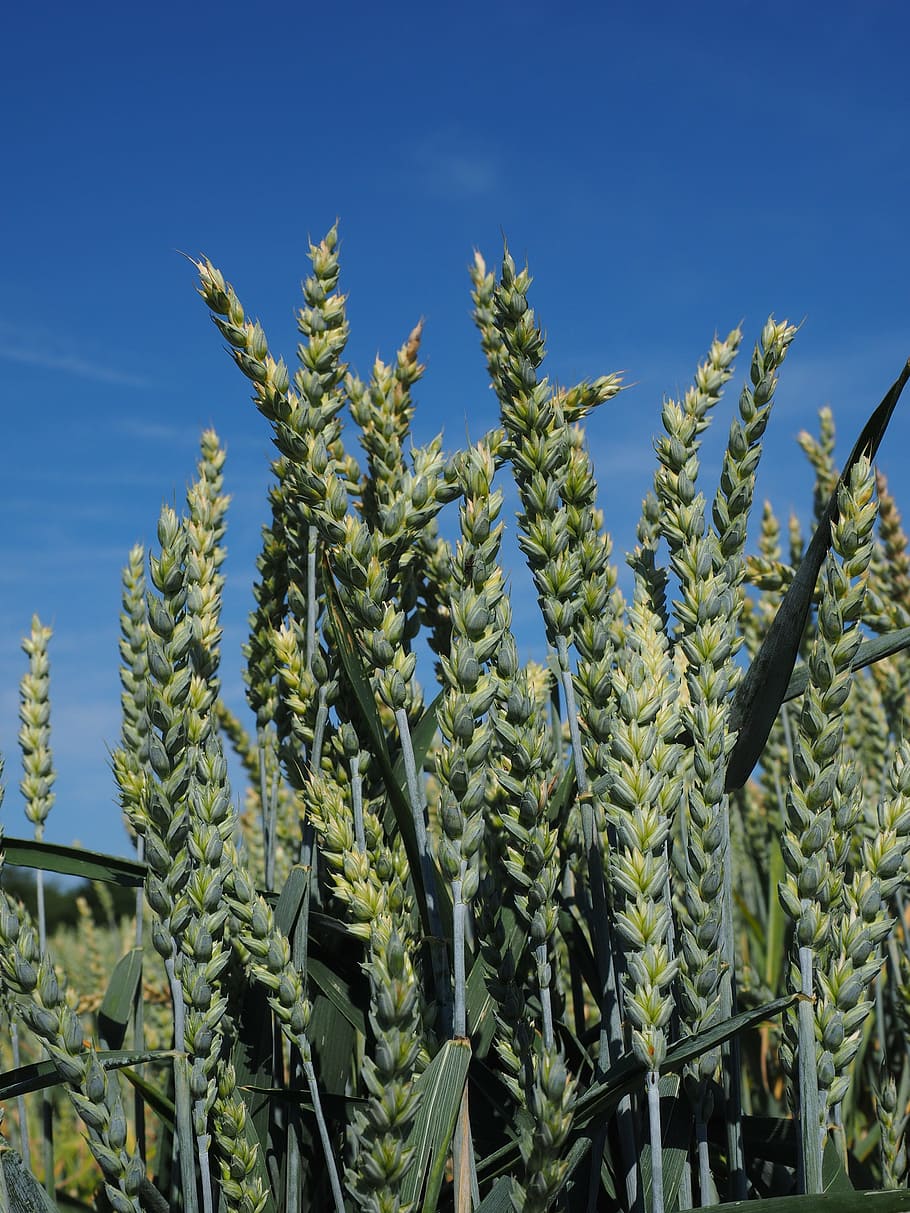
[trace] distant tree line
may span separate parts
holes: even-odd
[[[44,889],[47,930],[50,935],[61,926],[75,926],[79,920],[77,901],[80,896],[85,898],[97,923],[102,924],[114,922],[135,912],[135,894],[133,890],[108,884],[104,895],[99,896],[96,886],[91,881],[81,881],[71,884],[58,883],[45,876]],[[37,917],[36,874],[33,870],[4,865],[0,872],[0,886],[15,899],[21,900],[33,917]]]

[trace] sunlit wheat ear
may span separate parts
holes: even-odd
[[[29,659],[29,669],[20,682],[20,719],[19,742],[22,753],[24,773],[20,788],[25,801],[25,814],[35,827],[36,837],[42,838],[44,825],[55,798],[51,789],[55,776],[49,744],[49,673],[48,644],[53,630],[43,626],[36,615],[32,621],[30,636],[22,642],[22,647]]]
[[[285,494],[280,484],[270,488],[271,522],[262,527],[262,545],[256,561],[258,578],[253,587],[255,606],[249,617],[249,638],[243,650],[246,661],[244,672],[247,700],[256,717],[257,730],[266,730],[275,720],[278,698],[276,664],[272,635],[288,612],[292,569],[302,579],[305,575],[303,571],[295,568],[291,561],[299,558],[299,532],[289,517]]]
[[[407,864],[398,838],[391,848],[387,843],[379,819],[365,807],[350,803],[351,787],[345,791],[336,780],[314,772],[305,794],[331,876],[332,887],[350,932],[368,945],[364,968],[369,978],[371,1039],[367,1042],[360,1070],[366,1102],[352,1121],[352,1156],[344,1178],[349,1191],[362,1207],[388,1207],[412,1158],[403,1146],[419,1105],[413,1081],[425,1066],[428,1054],[424,1022],[426,1016],[416,917],[411,899],[405,891]],[[349,758],[355,763],[361,751],[353,727],[345,724],[341,732]]]
[[[362,1209],[397,1209],[401,1181],[414,1160],[414,1149],[405,1144],[421,1100],[414,1080],[423,1069],[427,1058],[422,1028],[424,1010],[419,976],[413,965],[410,951],[388,915],[380,914],[371,924],[368,958],[366,965],[371,991],[370,1025],[374,1039],[364,1058],[361,1073],[367,1095],[366,1103],[352,1116],[353,1159],[345,1174],[346,1187]]]
[[[311,1044],[307,1033],[312,1007],[307,997],[303,978],[292,960],[289,940],[276,927],[272,910],[258,893],[233,844],[228,842],[223,850],[226,863],[224,888],[231,915],[231,946],[254,981],[266,991],[269,1004],[287,1041],[299,1051],[308,1088],[315,1114],[326,1167],[329,1175],[335,1213],[344,1213],[344,1201],[337,1166],[323,1113],[320,1092],[314,1065]]]
[[[878,828],[875,819],[877,807],[883,793],[883,786],[890,763],[893,741],[883,697],[879,685],[869,668],[854,673],[853,711],[849,712],[845,724],[845,750],[854,756],[861,782],[861,802],[858,823],[849,840],[851,865],[856,867],[861,841]]]
[[[312,772],[306,790],[307,807],[319,835],[321,849],[331,874],[332,891],[342,907],[348,930],[361,940],[369,941],[373,922],[378,917],[391,918],[399,935],[413,947],[417,942],[412,899],[405,893],[406,861],[401,853],[400,840],[390,848],[378,818],[367,808],[361,808],[359,828],[350,799],[350,788],[343,787],[338,780],[326,774]]]
[[[494,463],[490,452],[482,443],[471,450],[462,468],[464,503],[461,510],[461,538],[455,555],[451,653],[441,663],[448,691],[438,717],[444,744],[437,753],[437,772],[442,789],[440,861],[453,889],[454,978],[455,996],[454,1035],[465,1036],[470,1028],[465,1009],[466,914],[478,890],[487,792],[492,779],[505,794],[499,817],[503,830],[498,852],[513,889],[514,901],[534,959],[541,1010],[541,1045],[525,1063],[533,1091],[530,1122],[520,1140],[527,1170],[523,1183],[525,1208],[546,1208],[564,1176],[559,1147],[571,1126],[574,1087],[556,1050],[551,997],[552,951],[549,942],[557,929],[557,889],[560,873],[556,834],[545,818],[546,731],[534,738],[540,744],[527,748],[527,728],[516,734],[514,717],[533,705],[507,673],[517,664],[509,625],[510,611],[497,558],[502,530],[498,517],[503,495],[492,490]],[[554,1066],[563,1080],[554,1100]],[[511,723],[501,719],[502,704],[513,716]],[[506,1026],[505,1043],[514,1047],[514,1035]]]
[[[570,510],[562,496],[572,444],[560,397],[539,373],[544,354],[543,337],[527,298],[531,280],[528,270],[518,271],[507,249],[503,258],[500,282],[494,292],[495,323],[503,338],[503,356],[495,382],[509,454],[521,505],[518,540],[532,573],[550,647],[554,652],[570,739],[576,787],[581,800],[580,818],[586,878],[580,885],[580,898],[588,905],[593,931],[598,990],[594,991],[602,1013],[597,1060],[601,1074],[623,1047],[618,982],[616,975],[616,942],[612,937],[605,885],[601,838],[585,760],[570,654],[579,622],[582,564],[570,528]],[[628,1100],[621,1111],[623,1157],[629,1197],[634,1199],[636,1152]],[[586,501],[578,520],[591,505]]]
[[[45,1045],[67,1085],[70,1098],[87,1131],[89,1146],[102,1171],[106,1195],[113,1208],[129,1213],[140,1213],[139,1190],[146,1176],[142,1160],[127,1148],[128,1127],[116,1077],[107,1075],[93,1048],[85,1050],[82,1023],[66,1000],[64,984],[59,981],[49,957],[40,952],[36,930],[25,920],[23,908],[15,906],[7,894],[0,892],[0,981],[16,1001],[23,1019]]]
[[[687,701],[684,720],[692,735],[697,776],[688,793],[686,855],[680,890],[686,909],[682,943],[681,991],[685,993],[683,1018],[692,1031],[710,1022],[717,1012],[719,983],[720,893],[722,874],[723,831],[720,813],[728,738],[725,729],[733,637],[730,633],[735,601],[718,538],[706,528],[704,495],[697,491],[699,437],[710,422],[711,412],[729,379],[742,335],[735,329],[724,342],[715,341],[682,402],[666,401],[663,410],[665,434],[655,442],[659,465],[655,477],[655,497],[662,507],[658,525],[670,548],[671,566],[680,582],[680,598],[676,604],[681,668],[685,674]],[[717,1058],[704,1057],[701,1064],[709,1074]]]
[[[423,325],[421,320],[398,352],[394,366],[376,357],[368,383],[349,373],[345,381],[352,416],[359,429],[358,437],[366,455],[366,465],[361,487],[361,515],[371,529],[382,529],[389,510],[402,494],[403,478],[407,471],[406,444],[414,411],[411,389],[423,375],[425,368],[418,358]]]
[[[225,453],[214,430],[209,429],[202,433],[200,459],[197,465],[197,476],[187,492],[188,515],[185,523],[187,534],[187,609],[192,620],[193,638],[191,657],[195,672],[205,680],[212,699],[206,710],[213,712],[220,688],[218,672],[221,639],[220,614],[224,575],[221,570],[227,552],[222,542],[226,526],[226,513],[230,500],[223,490]]]
[[[42,625],[38,617],[34,615],[29,636],[22,641],[22,648],[28,657],[28,670],[21,680],[19,694],[19,714],[20,726],[18,738],[22,761],[23,775],[20,785],[26,816],[34,828],[34,836],[39,842],[43,839],[45,823],[55,800],[55,794],[52,790],[56,775],[50,743],[50,715],[48,646],[53,630]],[[43,949],[46,944],[44,873],[39,869],[37,873],[37,900],[39,945]],[[53,1171],[52,1138],[48,1135],[46,1165],[48,1172]]]
[[[875,1098],[875,1112],[880,1131],[880,1154],[882,1173],[882,1185],[887,1190],[896,1190],[906,1187],[908,1166],[906,1134],[908,1119],[906,1111],[899,1109],[897,1084],[892,1074],[883,1072],[878,1083]]]
[[[674,554],[686,541],[704,532],[705,498],[696,495],[696,483],[700,462],[698,454],[700,436],[711,422],[711,414],[732,374],[732,365],[741,341],[741,331],[732,330],[725,341],[715,340],[704,363],[697,369],[694,386],[690,387],[682,401],[668,400],[663,404],[662,417],[665,434],[654,441],[659,463],[654,482],[655,494],[662,508],[659,521],[660,530]]]
[[[122,573],[122,608],[120,618],[120,666],[122,723],[121,728],[121,744],[112,756],[112,762],[127,825],[132,830],[132,814],[147,812],[147,770],[150,730],[147,651],[148,629],[146,604],[145,549],[139,544],[131,549],[128,562]]]
[[[28,657],[28,669],[21,679],[19,693],[19,713],[20,727],[18,736],[23,772],[20,788],[24,800],[25,814],[34,827],[34,838],[40,842],[43,838],[45,823],[55,799],[52,787],[56,778],[50,744],[50,716],[48,644],[52,634],[51,629],[44,627],[37,616],[33,616],[30,633],[22,642],[22,648]],[[55,1164],[52,1106],[47,1091],[42,1093],[42,1103],[45,1188],[52,1195]],[[43,951],[47,943],[44,873],[39,867],[36,876],[36,888],[39,948]]]
[[[665,1031],[674,1006],[670,987],[679,963],[671,957],[671,908],[668,900],[669,886],[668,845],[670,830],[683,795],[683,780],[679,771],[680,747],[672,742],[679,729],[678,698],[665,635],[650,606],[646,583],[638,578],[634,600],[627,613],[625,623],[627,641],[614,676],[616,712],[611,740],[609,810],[618,845],[610,858],[610,875],[617,907],[617,924],[627,944],[626,1012],[633,1026],[631,1041],[635,1053],[650,1070],[660,1070],[666,1047]]]
[[[491,385],[495,386],[500,381],[505,357],[505,346],[502,335],[497,325],[495,303],[496,277],[494,271],[488,271],[484,259],[479,251],[475,251],[473,261],[469,268],[472,285],[473,318],[481,338],[481,345],[485,358]]]
[[[610,560],[612,541],[603,527],[603,516],[596,503],[597,488],[590,456],[585,448],[580,428],[570,429],[570,447],[565,479],[561,493],[566,508],[568,528],[578,557],[581,578],[578,595],[578,617],[575,629],[575,642],[579,657],[574,685],[578,700],[578,711],[586,765],[594,779],[607,771],[608,755],[606,746],[610,739],[613,708],[612,668],[622,623],[622,598],[617,588],[617,572]]]
[[[189,1087],[193,1102],[193,1126],[197,1142],[204,1209],[210,1204],[211,1152],[215,1154],[220,1172],[236,1167],[236,1161],[210,1133],[217,1105],[221,1116],[239,1116],[240,1093],[227,1090],[231,1073],[222,1066],[224,1020],[228,999],[220,975],[231,959],[226,932],[228,914],[224,904],[224,883],[229,861],[224,849],[236,838],[237,816],[231,803],[226,764],[217,725],[221,599],[224,579],[220,570],[226,553],[222,545],[228,497],[222,492],[224,455],[212,430],[202,435],[202,449],[196,479],[187,493],[186,609],[194,641],[188,650],[191,688],[186,717],[187,742],[189,830],[186,843],[192,867],[185,888],[186,924],[180,938],[175,967],[186,1008],[184,1035],[189,1061]],[[262,1198],[258,1182],[247,1167],[240,1181],[245,1197],[253,1203]]]
[[[894,611],[893,622],[895,626],[905,626],[910,620],[910,556],[908,552],[908,538],[904,531],[900,512],[883,473],[876,471],[876,489],[879,502],[879,533],[882,552],[884,556],[884,567],[882,571],[887,580],[887,587],[884,595],[888,609]]]
[[[413,453],[413,468],[402,477],[398,496],[385,517],[382,530],[372,530],[360,519],[348,514],[343,523],[343,542],[332,549],[331,565],[345,608],[363,646],[363,656],[376,681],[376,687],[382,702],[393,715],[403,710],[409,723],[419,714],[421,701],[413,679],[417,655],[410,651],[410,634],[413,617],[405,610],[395,572],[403,567],[408,549],[426,523],[433,519],[443,504],[454,497],[458,491],[444,480],[445,462],[438,439]]]
[[[847,845],[845,839],[859,815],[856,776],[840,765],[844,707],[850,691],[852,661],[862,636],[858,628],[872,547],[872,530],[876,516],[871,468],[867,459],[860,459],[839,494],[839,517],[832,530],[832,551],[825,565],[816,637],[809,659],[809,685],[804,696],[793,748],[794,775],[786,796],[787,825],[781,843],[787,874],[779,888],[781,902],[795,923],[795,956],[790,978],[794,988],[811,997],[818,981],[822,995],[815,1009],[814,1020],[823,1030],[837,1003],[837,990],[824,984],[834,974],[825,967],[836,946],[832,935],[841,919]],[[843,1092],[834,1055],[823,1041],[818,1050],[811,1006],[805,1003],[799,1007],[798,1040],[798,1104],[803,1125],[803,1162],[807,1192],[821,1190],[822,1111],[826,1102],[837,1103]],[[792,1043],[784,1057],[793,1065]]]
[[[685,845],[674,848],[675,890],[681,904],[679,948],[680,967],[677,985],[681,1021],[685,1032],[699,1032],[719,1018],[730,975],[724,926],[730,915],[723,910],[729,886],[724,869],[729,862],[724,797],[726,762],[731,740],[727,735],[728,697],[735,671],[731,658],[739,641],[735,630],[736,594],[730,575],[735,564],[736,544],[732,542],[730,562],[726,560],[718,537],[707,525],[705,495],[697,489],[700,439],[729,379],[742,336],[737,328],[723,341],[715,340],[682,401],[666,400],[661,414],[665,433],[654,442],[659,464],[654,479],[654,499],[660,506],[655,529],[668,543],[671,569],[679,581],[679,598],[673,603],[678,622],[674,662],[684,689],[681,718],[693,741],[682,757],[687,778],[681,835]],[[688,1069],[693,1086],[702,1199],[709,1198],[713,1188],[707,1145],[707,1123],[712,1110],[708,1082],[720,1062],[719,1049],[706,1051]],[[719,495],[718,517],[722,532],[730,513],[725,499]],[[647,524],[641,532],[649,539]]]
[[[547,818],[547,798],[556,778],[553,738],[548,726],[546,697],[535,693],[527,669],[519,665],[514,638],[507,630],[499,647],[494,674],[498,689],[492,719],[498,745],[494,765],[497,789],[495,835],[487,839],[490,871],[485,889],[488,907],[501,902],[517,911],[525,945],[520,962],[522,972],[532,971],[540,1006],[540,1021],[532,1019],[514,959],[502,953],[499,931],[493,927],[484,951],[491,966],[490,989],[498,1004],[496,1047],[507,1070],[507,1081],[517,1100],[528,1102],[529,1115],[522,1118],[520,1142],[525,1171],[515,1182],[529,1208],[544,1208],[558,1189],[565,1171],[560,1146],[568,1134],[574,1113],[575,1083],[555,1036],[553,1006],[554,936],[557,928],[561,869],[558,832]]]
[[[770,418],[778,382],[777,375],[798,329],[786,321],[776,322],[770,317],[753,352],[748,384],[744,385],[739,398],[739,417],[732,423],[723,462],[719,487],[714,498],[712,514],[723,558],[727,563],[727,578],[736,589],[736,616],[741,611],[743,594],[741,587],[744,571],[744,553],[748,520],[754,495],[756,469],[762,453],[762,441]]]
[[[454,998],[454,1036],[467,1036],[465,1001],[465,919],[478,888],[484,825],[484,811],[494,733],[489,713],[496,694],[496,681],[488,667],[494,661],[503,637],[504,582],[498,562],[502,525],[498,520],[503,494],[493,490],[494,464],[490,452],[481,444],[473,449],[463,471],[464,500],[460,512],[461,538],[456,549],[453,573],[451,652],[440,660],[447,693],[437,716],[443,743],[436,752],[436,769],[442,792],[439,858],[442,871],[451,884],[453,896]]]
[[[273,425],[276,445],[290,467],[289,475],[304,522],[316,527],[323,542],[334,543],[343,539],[342,520],[347,512],[349,491],[356,484],[356,473],[341,444],[339,413],[345,400],[341,387],[346,368],[341,360],[348,334],[344,296],[338,292],[337,231],[334,227],[320,244],[309,248],[314,273],[304,282],[304,305],[297,318],[304,341],[299,348],[300,365],[291,388],[287,366],[270,355],[267,338],[258,323],[249,321],[234,290],[207,259],[197,263],[201,292],[223,337],[228,341],[234,360],[252,384],[256,406]]]
[[[744,563],[744,579],[748,585],[761,591],[759,595],[745,597],[741,622],[745,648],[751,660],[756,654],[792,577],[792,570],[782,561],[781,525],[769,501],[764,501],[757,542],[758,552],[753,555],[746,555]]]
[[[220,1191],[227,1209],[239,1213],[262,1213],[270,1198],[257,1172],[258,1144],[253,1144],[246,1104],[239,1096],[235,1069],[229,1062],[219,1063],[212,1112],[214,1137],[218,1144],[218,1159]]]
[[[431,535],[421,538],[423,531],[435,531],[434,509],[422,514],[422,523],[415,525],[411,517],[416,508],[422,510],[435,494],[430,482],[443,471],[436,458],[441,450],[439,441],[407,454],[414,405],[411,392],[426,368],[418,361],[423,324],[421,320],[398,351],[393,366],[376,357],[368,384],[349,374],[345,382],[352,415],[359,428],[359,439],[366,455],[366,469],[360,483],[359,514],[371,532],[385,536],[406,535],[411,539],[385,557],[392,595],[405,615],[403,642],[407,648],[420,628],[418,601],[424,577],[422,568],[431,550]],[[408,714],[411,721],[418,719],[423,704],[413,679],[408,684]]]
[[[665,1057],[670,1021],[676,1007],[671,987],[678,968],[673,938],[668,857],[672,826],[683,797],[684,781],[680,767],[681,747],[673,742],[680,724],[678,685],[669,657],[667,637],[651,603],[651,588],[646,576],[636,575],[635,597],[623,620],[625,639],[613,676],[614,706],[608,772],[607,810],[616,841],[608,860],[617,928],[625,943],[624,1004],[632,1051],[646,1068],[645,1088],[652,1153],[652,1209],[660,1210],[663,1200],[663,1156],[658,1077]]]
[[[559,653],[562,666],[567,666],[567,645],[571,642],[574,619],[573,599],[581,576],[569,546],[566,511],[559,497],[568,449],[568,432],[547,379],[538,380],[538,370],[544,358],[543,338],[526,299],[531,280],[527,270],[518,273],[509,252],[504,253],[501,281],[494,294],[495,321],[503,339],[504,353],[497,385],[503,423],[511,443],[513,466],[521,504],[519,543],[526,556],[535,582],[551,645]]]
[[[243,672],[248,702],[256,717],[255,743],[245,747],[236,731],[226,733],[251,776],[250,808],[256,819],[257,839],[246,829],[247,839],[257,853],[261,852],[263,876],[268,887],[275,887],[279,832],[290,829],[295,839],[290,857],[298,857],[300,830],[294,794],[309,760],[320,761],[314,753],[314,739],[323,732],[328,710],[337,690],[337,683],[316,681],[316,673],[328,674],[328,668],[316,652],[321,610],[317,564],[317,530],[306,523],[296,505],[294,466],[282,456],[271,465],[278,482],[270,487],[271,522],[262,528],[262,546],[257,557],[258,580],[253,587],[255,606],[249,617],[249,639],[242,649],[247,662]],[[287,631],[292,642],[296,705],[291,709],[281,672],[282,658],[278,639]]]
[[[217,727],[218,667],[224,519],[227,499],[221,491],[223,455],[213,432],[204,434],[197,478],[188,492],[189,515],[182,523],[170,509],[163,510],[159,523],[160,556],[151,558],[151,580],[156,592],[148,596],[149,762],[153,774],[144,803],[125,804],[133,825],[143,839],[149,869],[147,895],[156,916],[152,930],[153,943],[164,959],[171,986],[178,1057],[175,1062],[176,1104],[183,1184],[195,1188],[193,1152],[198,1163],[204,1211],[211,1207],[210,1121],[218,1088],[223,1016],[227,1006],[218,979],[229,958],[223,942],[227,912],[223,905],[224,847],[236,830]],[[221,1107],[227,1099],[222,1078]]]
[[[781,898],[796,924],[798,946],[818,947],[826,943],[829,924],[826,910],[839,891],[836,875],[831,871],[827,847],[834,824],[830,805],[835,791],[843,724],[843,708],[850,690],[852,660],[861,638],[857,625],[861,615],[865,579],[872,548],[871,529],[876,515],[869,461],[861,460],[841,494],[841,515],[833,530],[834,558],[829,558],[824,571],[823,594],[817,621],[818,632],[809,662],[810,681],[801,707],[793,755],[795,777],[787,796],[788,829],[783,840],[784,856],[789,874],[781,886]]]
[[[905,742],[898,747],[888,770],[887,791],[879,802],[876,833],[862,842],[858,865],[844,885],[841,898],[831,914],[832,928],[827,957],[822,953],[818,973],[819,997],[816,1008],[816,1033],[819,1040],[818,1070],[819,1084],[829,1109],[841,1103],[851,1083],[850,1068],[861,1046],[864,1023],[874,1008],[870,992],[881,968],[884,943],[891,934],[895,923],[888,904],[895,890],[906,884],[905,862],[910,849],[910,745]]]
[[[873,549],[870,583],[869,624],[873,631],[880,633],[910,625],[910,560],[907,537],[903,529],[902,518],[883,474],[878,471],[876,478],[879,512],[878,537]],[[881,696],[889,728],[898,735],[906,731],[907,701],[910,690],[910,658],[905,650],[891,658],[874,664],[871,673]]]

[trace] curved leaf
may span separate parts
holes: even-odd
[[[645,1066],[632,1054],[625,1054],[609,1070],[603,1079],[591,1085],[578,1100],[572,1130],[572,1138],[581,1137],[589,1126],[602,1124],[615,1111],[623,1097],[637,1091],[643,1081]],[[702,1032],[673,1043],[668,1049],[661,1073],[669,1074],[718,1045],[765,1021],[776,1017],[799,1000],[801,995],[787,995],[754,1009],[740,1013]],[[507,1171],[519,1158],[518,1143],[512,1142],[484,1158],[478,1165],[478,1178],[490,1178]],[[585,1154],[581,1150],[575,1158],[576,1165]]]
[[[496,1181],[491,1190],[476,1209],[476,1213],[510,1213],[513,1207],[511,1199],[512,1183],[508,1177],[503,1176]]]
[[[52,1059],[46,1059],[36,1063],[31,1063],[0,1074],[0,1102],[25,1094],[65,1084]],[[105,1070],[112,1070],[144,1064],[172,1062],[176,1055],[173,1050],[152,1050],[140,1052],[127,1050],[99,1051],[96,1056]]]
[[[343,1017],[356,1031],[365,1036],[367,1030],[365,1017],[362,1009],[355,1002],[352,996],[350,985],[340,976],[316,958],[310,957],[308,965],[308,976]]]
[[[702,1208],[699,1213],[804,1213],[910,1213],[910,1191],[851,1192],[830,1192],[818,1195],[788,1196],[758,1200],[739,1201],[715,1205]]]
[[[4,863],[14,866],[26,867],[129,887],[141,887],[145,882],[146,865],[137,861],[47,842],[15,838],[5,835],[0,838],[0,850]]]
[[[853,670],[858,670],[910,648],[910,627],[903,627],[862,642],[851,665]],[[803,664],[794,669],[782,702],[786,702],[803,694],[808,684],[808,668]]]
[[[122,1046],[142,976],[143,948],[133,948],[118,960],[110,979],[98,1015],[98,1032],[109,1049],[118,1049]]]
[[[786,693],[804,630],[818,576],[831,542],[831,528],[838,515],[837,493],[861,455],[874,458],[901,393],[910,376],[909,360],[880,404],[870,417],[852,450],[804,557],[758,652],[736,692],[731,710],[730,729],[738,734],[728,764],[725,788],[729,791],[743,786],[761,754]]]
[[[421,1095],[420,1104],[405,1145],[415,1151],[413,1160],[401,1183],[400,1197],[402,1205],[421,1200],[425,1213],[435,1210],[451,1146],[472,1053],[470,1042],[456,1038],[445,1043],[415,1084]]]

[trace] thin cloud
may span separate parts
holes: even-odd
[[[490,195],[498,189],[501,177],[498,161],[491,151],[462,133],[450,130],[442,130],[427,135],[413,146],[410,153],[417,164],[418,177],[427,191],[433,194],[462,199],[472,199]]]
[[[194,427],[168,425],[144,420],[132,417],[118,417],[112,424],[117,431],[129,437],[143,441],[157,441],[182,445],[192,444],[198,446],[199,430]]]
[[[141,388],[149,387],[149,381],[145,378],[73,352],[69,342],[63,343],[58,338],[29,332],[4,324],[0,324],[0,360],[33,366],[99,382]]]

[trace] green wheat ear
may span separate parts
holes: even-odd
[[[50,747],[50,724],[48,643],[53,631],[42,624],[36,615],[32,621],[30,635],[23,642],[22,647],[29,659],[29,667],[20,684],[20,718],[19,743],[22,754],[23,776],[20,787],[25,803],[26,816],[35,828],[35,837],[40,840],[43,836],[45,823],[55,798],[52,787],[56,777]]]

